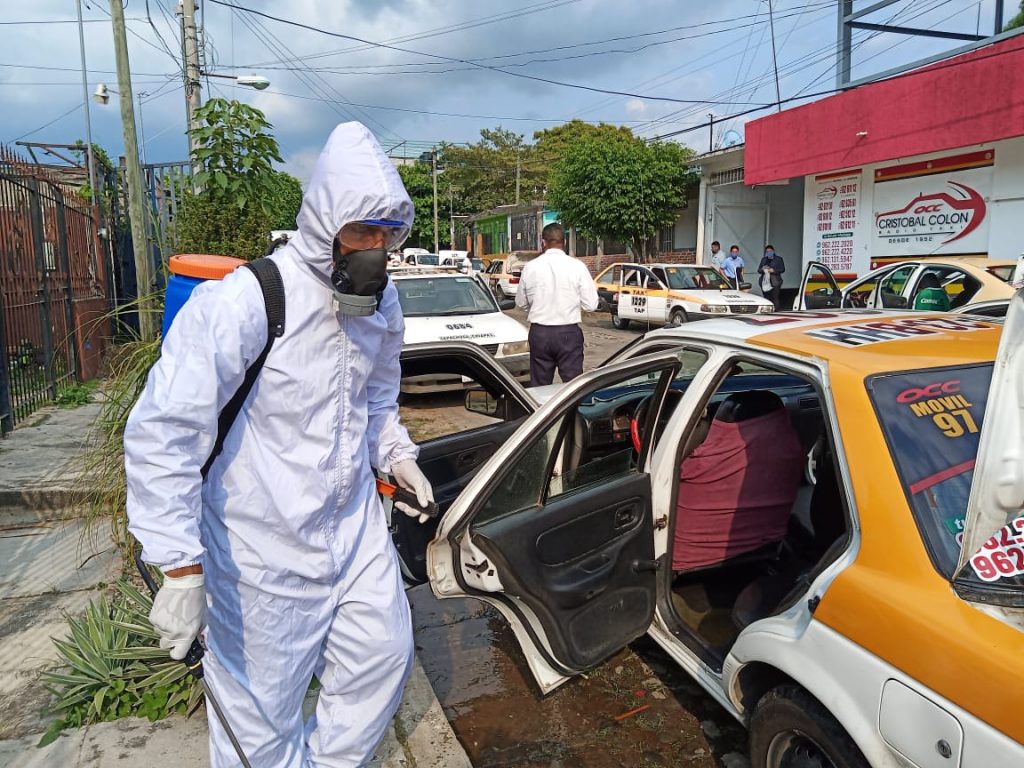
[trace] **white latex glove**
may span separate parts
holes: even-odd
[[[190,574],[178,577],[166,577],[154,600],[149,617],[152,624],[160,636],[159,646],[170,651],[171,658],[177,660],[184,659],[193,641],[205,625],[207,605],[204,586],[204,576],[200,574]]]
[[[407,459],[395,463],[391,468],[391,473],[398,485],[415,494],[420,505],[425,506],[429,503],[434,501],[433,491],[429,482],[413,459]],[[422,514],[417,510],[402,502],[397,502],[394,506],[410,517],[418,517],[421,524],[425,522],[430,518],[427,514]]]

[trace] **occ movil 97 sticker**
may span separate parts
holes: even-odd
[[[957,438],[965,435],[978,433],[979,429],[976,419],[972,412],[974,405],[962,391],[960,378],[951,378],[936,380],[917,386],[911,386],[901,391],[896,397],[896,403],[907,408],[916,419],[928,419],[948,438]]]
[[[1011,521],[1001,528],[989,539],[985,542],[980,550],[970,558],[970,565],[976,575],[983,581],[994,582],[1001,579],[1024,575],[1024,515]]]

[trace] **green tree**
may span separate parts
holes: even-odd
[[[455,189],[461,191],[462,213],[477,213],[497,206],[516,202],[517,166],[519,178],[519,200],[525,202],[542,198],[544,191],[533,166],[533,147],[525,143],[523,135],[499,128],[481,130],[481,141],[465,147],[445,145],[439,150],[439,160]]]
[[[1024,0],[1022,1],[1019,7],[1019,12],[1008,22],[1004,28],[1004,31],[1024,27]]]
[[[227,255],[250,260],[265,254],[270,230],[294,228],[302,197],[301,185],[294,177],[273,168],[273,162],[281,162],[277,141],[270,132],[271,125],[259,110],[235,101],[211,98],[195,113],[200,125],[193,133],[200,145],[193,154],[205,167],[192,178],[199,192],[185,191],[176,226],[176,246],[177,251]]]
[[[636,258],[646,259],[648,241],[658,230],[674,221],[685,202],[687,188],[696,178],[687,166],[693,151],[674,143],[645,143],[626,136],[612,135],[602,132],[570,143],[552,171],[548,200],[560,213],[563,224],[575,227],[587,237],[610,239],[629,243]]]
[[[628,127],[601,123],[596,125],[575,119],[560,125],[542,130],[534,133],[533,160],[534,169],[545,185],[551,170],[561,159],[570,147],[586,138],[620,138],[628,140],[639,141]]]
[[[420,163],[398,166],[399,174],[414,204],[415,216],[407,245],[417,247],[432,249],[434,240],[433,213],[433,190],[432,169],[430,163]],[[440,196],[443,173],[439,179],[439,194]]]

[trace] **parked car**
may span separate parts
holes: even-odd
[[[1021,460],[1024,294],[1015,297],[1005,325],[966,315],[885,310],[847,310],[741,315],[651,331],[598,368],[557,389],[543,405],[478,348],[463,344],[412,345],[403,353],[403,375],[442,370],[465,371],[481,384],[466,396],[467,408],[496,421],[421,444],[419,462],[441,502],[442,518],[424,527],[402,514],[391,520],[406,579],[429,582],[438,598],[472,597],[490,604],[509,622],[542,693],[599,664],[644,632],[749,730],[751,765],[860,768],[1024,766],[1024,720],[1019,715],[1024,635],[1024,464]],[[772,530],[744,539],[759,518],[770,518]],[[799,479],[808,456],[815,459],[813,482]],[[735,473],[759,479],[736,490]]]
[[[814,309],[843,307],[856,308],[913,308],[916,296],[926,287],[939,288],[947,295],[951,310],[965,309],[970,305],[993,300],[1009,300],[1015,291],[1010,282],[1016,266],[1015,261],[977,257],[952,257],[901,261],[888,264],[840,288],[828,267],[818,262],[811,262],[808,266],[794,304],[794,309]]]
[[[430,267],[435,267],[440,266],[440,260],[438,255],[427,252],[416,252],[412,253],[404,254],[402,262],[402,266],[421,267],[419,266]]]
[[[523,265],[538,254],[535,252],[515,251],[507,255],[496,256],[490,262],[485,272],[485,277],[489,286],[499,300],[516,296]]]
[[[526,380],[529,376],[529,350],[527,328],[502,310],[514,307],[511,301],[497,303],[480,277],[463,274],[452,268],[412,267],[393,270],[390,275],[396,286],[405,321],[405,344],[465,340],[475,343],[517,379]],[[467,383],[462,376],[439,373],[403,379],[402,391],[408,393],[454,391],[462,390]]]
[[[609,304],[613,326],[625,330],[633,321],[651,325],[675,324],[729,314],[769,313],[773,311],[773,304],[763,297],[731,288],[723,277],[712,267],[689,265],[616,263],[603,270],[595,280],[599,295]]]

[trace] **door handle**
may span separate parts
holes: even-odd
[[[633,507],[625,507],[616,511],[614,515],[614,528],[617,530],[630,527],[637,521],[639,514],[637,510]]]
[[[458,455],[457,462],[459,465],[463,465],[475,463],[478,455],[476,451],[470,451]]]

